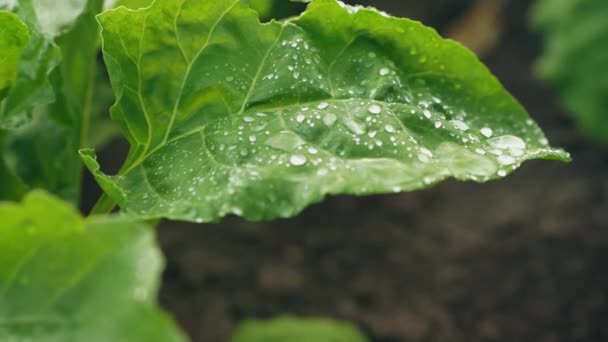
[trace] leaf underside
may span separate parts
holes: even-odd
[[[158,309],[155,300],[160,274],[163,264],[162,256],[155,244],[154,230],[150,227],[131,222],[123,218],[100,218],[92,217],[85,220],[70,206],[43,192],[33,192],[27,196],[21,204],[0,202],[1,231],[0,248],[0,341],[60,341],[65,342],[88,341],[98,342],[115,341],[185,341],[167,316]]]
[[[215,221],[230,213],[256,220],[290,217],[328,194],[369,194],[418,190],[450,177],[481,182],[505,176],[527,159],[542,158],[568,160],[567,153],[550,147],[539,127],[472,53],[453,41],[442,39],[435,31],[413,21],[391,17],[374,9],[346,6],[333,0],[314,0],[302,16],[281,22],[259,23],[256,13],[240,0],[197,1],[157,0],[151,7],[134,11],[120,8],[103,13],[98,18],[102,26],[103,50],[117,99],[111,117],[120,123],[132,146],[129,157],[119,176],[106,176],[101,172],[91,149],[80,152],[104,190],[129,214],[147,218],[161,217],[199,222]]]
[[[591,138],[608,146],[608,115],[606,111],[608,104],[608,69],[606,63],[608,56],[608,2],[601,0],[539,0],[533,10],[533,26],[545,35],[545,50],[538,63],[538,70],[542,76],[552,84],[564,106],[572,115],[583,132]]]

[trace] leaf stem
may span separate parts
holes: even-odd
[[[78,148],[80,149],[88,147],[88,141],[90,125],[92,114],[93,100],[95,87],[98,75],[97,70],[97,53],[95,56],[89,66],[89,71],[90,75],[87,86],[86,96],[83,108],[82,118],[80,122],[80,132]],[[82,184],[84,176],[84,164],[79,163],[77,187],[77,203],[80,203],[82,195]],[[100,38],[97,37],[95,42],[96,46]]]
[[[89,216],[95,215],[99,215],[108,214],[112,212],[115,207],[118,204],[105,193],[98,200],[89,214]]]

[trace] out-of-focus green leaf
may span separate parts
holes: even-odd
[[[232,338],[232,342],[283,342],[287,341],[292,342],[364,342],[368,340],[355,326],[350,323],[317,318],[304,319],[287,317],[267,321],[251,320],[244,322],[237,330]]]
[[[59,23],[55,23],[42,13],[38,18],[38,12],[31,0],[24,0],[17,2],[0,2],[0,10],[14,12],[28,26],[30,34],[30,40],[22,54],[18,69],[17,79],[14,85],[8,90],[0,103],[0,128],[14,128],[28,122],[34,108],[46,105],[54,101],[54,97],[51,84],[49,79],[50,75],[60,61],[60,51],[54,44],[52,40],[59,29]]]
[[[469,50],[452,41],[442,39],[435,31],[413,21],[391,17],[374,9],[346,6],[334,0],[314,0],[303,15],[286,21],[260,24],[255,13],[241,0],[195,1],[156,0],[151,7],[132,12],[121,7],[98,16],[103,28],[103,50],[117,100],[111,116],[120,123],[132,147],[127,161],[118,177],[102,175],[91,151],[82,151],[85,161],[104,189],[128,213],[146,218],[164,217],[181,220],[212,221],[231,213],[253,220],[289,217],[328,194],[371,194],[414,190],[428,187],[448,177],[481,182],[505,176],[526,160],[535,158],[568,159],[567,153],[550,147],[542,132],[526,112]]]
[[[45,0],[20,0],[12,10],[28,25],[33,37],[27,47],[20,62],[17,83],[10,91],[5,102],[4,113],[11,118],[1,155],[10,172],[31,188],[44,188],[74,203],[78,198],[81,169],[81,163],[77,150],[88,145],[88,137],[92,136],[99,142],[100,136],[91,134],[89,127],[91,120],[97,125],[92,128],[95,133],[100,129],[103,116],[92,108],[97,70],[96,56],[98,52],[98,26],[95,17],[102,9],[102,0],[55,1]],[[7,111],[12,103],[20,103],[24,111]]]
[[[250,0],[250,4],[251,8],[257,12],[259,13],[260,18],[265,19],[269,18],[272,13],[273,6],[274,4],[274,0]]]
[[[85,220],[67,204],[41,192],[33,192],[20,204],[0,202],[0,289],[0,341],[68,342],[75,341],[105,342],[110,341],[155,342],[183,341],[184,339],[167,316],[158,309],[155,300],[163,261],[161,253],[155,244],[154,230],[150,227],[121,218],[93,217]]]
[[[110,119],[109,112],[114,100],[114,97],[109,79],[105,70],[105,66],[99,64],[95,78],[94,94],[91,106],[91,120],[89,124],[87,146],[98,148],[102,147],[116,137],[121,137],[121,133],[119,125]]]
[[[5,94],[16,81],[19,62],[22,53],[29,40],[29,32],[26,25],[13,13],[5,11],[0,11],[0,101],[4,98]]]
[[[18,200],[27,192],[27,188],[19,178],[15,176],[5,163],[5,161],[0,157],[0,199],[8,200],[12,200],[14,201]],[[2,151],[4,142],[4,137],[5,133],[0,130],[0,151]]]
[[[35,115],[34,120],[23,126],[8,133],[3,146],[3,158],[9,172],[30,188],[43,188],[63,198],[74,201],[77,197],[77,180],[78,160],[73,157],[73,150],[78,148],[73,142],[71,129],[60,124],[44,115]]]
[[[537,68],[541,76],[552,84],[565,107],[573,116],[582,131],[591,138],[608,145],[608,79],[608,69],[606,65],[608,61],[608,1],[600,0],[539,0],[533,10],[533,25],[545,37],[545,50],[538,63]]]
[[[107,9],[123,6],[130,9],[137,9],[147,7],[154,1],[152,0],[106,0],[104,6]]]

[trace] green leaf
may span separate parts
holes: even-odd
[[[18,69],[16,82],[0,99],[0,128],[13,128],[27,123],[32,115],[32,110],[37,107],[46,105],[54,101],[54,96],[49,78],[52,72],[60,61],[60,51],[54,44],[52,40],[58,28],[43,19],[48,19],[48,15],[40,15],[40,21],[37,16],[37,10],[30,0],[23,0],[18,3],[12,2],[6,2],[0,3],[0,10],[9,10],[13,12],[29,27],[30,39],[21,56]]]
[[[364,342],[368,340],[356,327],[349,323],[324,319],[302,319],[287,317],[283,317],[269,321],[249,320],[240,325],[232,338],[232,342],[282,342],[286,341],[295,342]]]
[[[152,0],[106,0],[104,6],[106,9],[113,8],[123,6],[130,9],[137,9],[147,7],[154,1]]]
[[[9,200],[19,200],[27,191],[27,186],[17,177],[14,174],[0,157],[0,199]],[[0,130],[0,150],[1,152],[4,142],[4,133]]]
[[[415,190],[428,187],[448,177],[482,182],[504,176],[529,158],[569,159],[565,152],[551,148],[540,130],[524,110],[469,50],[452,41],[442,39],[435,31],[411,20],[394,18],[373,9],[346,6],[334,0],[314,0],[302,16],[282,22],[259,23],[256,13],[248,8],[245,0],[183,1],[157,0],[150,8],[133,11],[119,8],[101,14],[103,50],[117,100],[111,117],[120,123],[131,145],[130,155],[119,175],[112,177],[102,174],[91,151],[82,151],[86,162],[104,189],[126,212],[145,218],[165,217],[180,220],[213,221],[231,213],[253,220],[292,216],[328,194],[371,194]]]
[[[77,173],[79,165],[79,160],[74,158],[74,150],[78,148],[73,142],[70,136],[72,132],[70,128],[61,125],[44,115],[35,115],[34,120],[24,126],[7,133],[2,153],[5,164],[12,175],[30,188],[42,188],[74,203],[77,197]],[[10,199],[1,196],[0,199]]]
[[[97,341],[101,342],[112,341],[180,341],[184,340],[169,318],[156,307],[155,298],[163,262],[162,256],[156,244],[153,228],[121,218],[95,217],[84,219],[68,205],[42,192],[33,192],[27,196],[21,204],[0,203],[1,236],[0,243],[0,341]]]
[[[56,1],[45,0],[41,1],[21,0],[13,10],[28,24],[33,35],[19,66],[20,77],[14,89],[19,88],[25,96],[21,96],[17,92],[9,93],[4,110],[16,97],[26,110],[28,115],[13,115],[13,119],[18,118],[19,124],[9,125],[11,129],[6,134],[4,149],[1,154],[7,169],[30,188],[43,188],[75,203],[78,199],[82,165],[77,150],[88,145],[89,137],[95,138],[95,143],[101,144],[108,136],[102,113],[94,111],[92,106],[98,69],[96,58],[99,49],[98,38],[99,28],[94,16],[101,11],[102,0]],[[36,100],[36,87],[41,87],[40,92],[47,94],[44,101]],[[91,120],[95,123],[93,135],[88,128]],[[100,128],[104,128],[103,134],[98,134]]]
[[[18,64],[22,53],[29,40],[29,32],[26,25],[14,14],[6,11],[0,11],[0,96],[0,100],[4,98],[4,95],[16,81]]]
[[[538,1],[533,10],[533,24],[538,31],[542,32],[545,39],[545,50],[538,63],[537,68],[541,76],[552,84],[565,108],[570,111],[582,131],[591,138],[608,146],[608,115],[606,111],[608,104],[608,69],[606,63],[608,56],[608,2],[601,0],[544,0]]]
[[[257,12],[259,13],[260,18],[268,18],[271,16],[274,3],[274,0],[250,0],[250,4],[251,8]]]

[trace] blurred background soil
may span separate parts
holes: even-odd
[[[540,39],[528,31],[527,18],[530,1],[380,0],[366,2],[395,15],[416,19],[474,48],[511,93],[524,104],[555,146],[563,146],[573,154],[573,164],[544,161],[529,162],[506,179],[485,184],[446,182],[428,191],[365,198],[335,197],[309,208],[297,218],[266,223],[250,223],[231,217],[217,225],[161,224],[160,241],[168,262],[160,295],[162,303],[197,342],[227,341],[237,323],[246,317],[269,318],[283,313],[344,319],[357,323],[373,341],[476,341],[593,342],[608,341],[608,199],[608,153],[582,138],[545,85],[533,76],[533,62],[542,49]],[[100,156],[102,164],[120,165],[123,146],[117,143]]]

